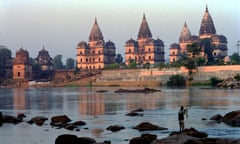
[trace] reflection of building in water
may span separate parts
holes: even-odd
[[[134,96],[135,97],[130,96],[127,98],[127,102],[128,101],[126,105],[126,109],[129,111],[140,108],[147,109],[155,109],[157,106],[157,102],[159,98],[157,95],[152,95],[148,94],[146,95],[139,95],[137,96],[137,100],[136,102],[136,97]]]
[[[13,109],[16,110],[25,110],[26,108],[26,102],[25,89],[23,88],[16,88],[14,89],[13,90]]]
[[[101,115],[105,113],[105,107],[104,96],[98,94],[94,94],[92,95],[80,95],[79,98],[79,113],[82,114]]]

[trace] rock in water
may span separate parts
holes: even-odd
[[[109,127],[105,129],[112,131],[112,132],[116,132],[121,130],[125,128],[126,127],[115,125],[111,125],[113,126],[109,126]]]
[[[79,137],[78,139],[78,143],[76,144],[95,144],[96,142],[96,140],[92,138],[88,137]]]
[[[67,116],[65,115],[58,115],[60,116],[55,116],[51,118],[51,125],[56,126],[62,125],[66,124],[72,120]]]
[[[2,126],[3,120],[2,112],[0,112],[0,126]]]
[[[38,126],[42,126],[47,119],[48,121],[48,118],[43,116],[38,116],[31,118],[31,120],[27,122],[30,124],[34,123]]]
[[[75,135],[68,134],[64,134],[59,136],[58,136],[55,141],[55,144],[77,144],[78,142],[78,137]]]
[[[218,122],[221,122],[223,117],[221,116],[223,115],[218,114],[213,116],[209,119],[212,120],[214,120]]]
[[[224,122],[229,125],[233,126],[240,127],[240,110],[236,111],[233,111],[228,113],[224,115],[223,119],[223,123]]]
[[[167,130],[167,128],[165,128],[152,124],[148,122],[145,122],[141,123],[134,127],[134,129],[136,129],[140,131],[156,130]]]

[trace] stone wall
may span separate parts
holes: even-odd
[[[94,85],[111,86],[115,86],[113,85],[120,86],[153,86],[165,84],[171,75],[179,74],[184,76],[187,80],[188,75],[188,71],[186,68],[182,67],[180,68],[166,68],[160,69],[156,68],[152,69],[132,69],[106,70],[102,71],[102,75],[98,78],[94,84]],[[230,66],[209,66],[199,67],[193,74],[193,78],[194,82],[199,82],[208,81],[212,76],[222,79],[232,76],[237,75],[235,74],[240,73],[240,65],[232,65]]]

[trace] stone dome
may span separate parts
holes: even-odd
[[[199,31],[199,35],[203,35],[208,34],[206,35],[216,34],[216,32],[214,24],[210,14],[208,10],[208,7],[206,6],[205,12],[201,22],[200,30]]]
[[[164,43],[161,39],[157,38],[155,41],[154,39],[154,43],[157,45],[163,46],[164,48]]]
[[[115,47],[115,44],[113,42],[109,40],[110,41],[106,42],[106,46],[109,47]]]
[[[89,41],[96,41],[103,40],[103,38],[104,40],[103,35],[98,25],[97,20],[96,18],[90,34],[89,37]]]
[[[25,50],[22,48],[20,48],[16,53],[16,58],[14,60],[14,64],[30,64],[29,58],[29,54],[27,50]]]
[[[145,38],[152,38],[152,35],[149,27],[146,19],[145,15],[144,13],[141,25],[139,31],[138,35],[138,39]]]
[[[131,38],[132,39],[129,39],[126,43],[127,46],[137,46],[137,42],[135,40]]]
[[[176,43],[174,43],[170,45],[170,49],[180,49],[180,45]]]
[[[185,22],[183,27],[179,38],[179,42],[189,42],[191,39],[191,35],[190,31],[187,26],[186,22]]]
[[[215,42],[220,42],[227,43],[227,38],[223,35],[216,35],[212,36],[212,41]]]
[[[82,41],[78,43],[77,47],[86,48],[88,47],[87,42],[83,41]]]

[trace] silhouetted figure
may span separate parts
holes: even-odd
[[[185,126],[184,125],[184,117],[185,111],[183,106],[181,106],[179,111],[178,114],[179,125],[180,131],[181,133],[183,131]]]

